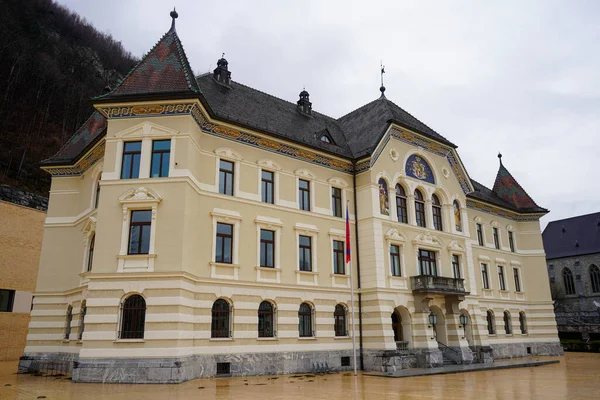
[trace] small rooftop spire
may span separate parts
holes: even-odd
[[[172,24],[170,30],[171,31],[175,31],[175,19],[179,18],[178,17],[178,13],[176,11],[175,6],[173,10],[173,11],[170,12],[170,15],[172,19]]]
[[[498,158],[501,166],[502,164],[503,166],[502,161],[502,156],[501,152],[498,152]]]
[[[382,63],[382,61],[380,62],[381,68],[381,88],[380,86],[381,97],[385,97],[384,93],[386,89],[384,85],[383,75],[385,72],[385,67]]]

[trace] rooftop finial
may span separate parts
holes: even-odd
[[[380,62],[381,68],[381,85],[380,90],[382,98],[383,97],[385,97],[384,93],[386,89],[384,85],[383,75],[385,72],[385,67],[382,63],[382,61]]]
[[[173,10],[173,11],[170,12],[170,15],[172,19],[171,31],[175,31],[175,19],[179,18],[178,17],[178,13],[176,11],[175,6]]]
[[[504,165],[502,163],[502,155],[499,151],[498,156],[500,163],[500,165]]]

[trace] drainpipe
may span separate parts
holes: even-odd
[[[359,318],[359,337],[360,369],[364,371],[363,343],[362,322],[362,295],[360,291],[361,286],[360,263],[359,247],[358,224],[358,206],[357,202],[356,181],[356,162],[353,162],[353,189],[355,209],[355,227],[356,249],[355,253],[356,255],[357,279],[358,296]]]

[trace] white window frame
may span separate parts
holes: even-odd
[[[219,148],[214,151],[216,155],[215,160],[215,175],[216,193],[223,196],[232,197],[239,197],[240,190],[239,189],[240,167],[242,159],[241,155],[234,151],[228,148]],[[233,163],[233,172],[234,176],[233,185],[233,194],[231,195],[222,194],[219,192],[220,180],[220,164],[221,160],[226,161]]]
[[[332,194],[333,188],[341,189],[341,203],[342,213],[341,218],[346,218],[345,217],[345,208],[347,205],[347,195],[346,191],[349,186],[346,181],[338,177],[335,177],[328,180],[329,186],[329,215],[334,216],[336,218],[340,218],[333,215]]]
[[[228,279],[239,280],[239,257],[240,225],[242,218],[240,212],[229,210],[216,208],[211,212],[212,222],[211,259],[210,263],[211,269],[211,278],[222,279]],[[232,263],[220,263],[216,262],[216,244],[217,224],[220,223],[233,225]],[[233,268],[233,275],[229,274],[221,274],[219,270]]]
[[[296,209],[300,211],[309,212],[315,212],[315,184],[316,176],[308,170],[304,169],[300,169],[295,171],[296,177]],[[299,180],[304,180],[309,182],[309,188],[310,206],[308,211],[300,209]],[[328,208],[331,208],[330,204]],[[331,215],[331,213],[328,214]]]
[[[318,236],[319,230],[316,226],[302,223],[296,223],[294,227],[296,239],[296,259],[295,263],[296,265],[295,269],[296,273],[296,283],[299,285],[305,285],[318,286],[318,277],[319,273],[317,261],[318,257]],[[299,236],[306,236],[311,237],[311,263],[312,271],[301,271],[299,267]],[[310,276],[312,274],[312,282],[305,281],[302,277]]]
[[[119,198],[122,209],[123,218],[119,256],[118,257],[119,261],[117,271],[120,272],[154,272],[154,261],[156,257],[155,249],[156,231],[157,223],[156,219],[158,206],[162,199],[160,195],[151,189],[141,187],[137,189],[130,189],[122,194]],[[130,224],[131,218],[131,212],[138,210],[148,210],[152,211],[149,249],[148,254],[138,254],[132,255],[128,254]]]
[[[255,267],[256,273],[256,281],[269,282],[281,283],[281,231],[283,224],[280,219],[264,216],[257,216],[255,220],[257,241],[256,246],[256,263]],[[274,253],[274,267],[260,267],[260,246],[261,242],[260,233],[262,229],[274,231]]]
[[[408,289],[408,278],[406,269],[405,254],[405,246],[406,240],[404,236],[395,229],[389,229],[385,236],[385,259],[384,264],[387,272],[386,273],[389,287],[397,289]],[[399,247],[400,270],[401,276],[394,276],[391,271],[390,252],[392,244]]]
[[[332,287],[337,287],[350,288],[350,276],[349,265],[345,261],[345,249],[346,245],[345,240],[345,231],[337,229],[330,228],[329,233],[329,243],[330,259],[331,267],[330,274],[332,281]],[[340,241],[344,243],[344,274],[336,274],[334,267],[334,241]]]

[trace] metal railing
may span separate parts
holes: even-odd
[[[433,292],[442,292],[466,294],[466,291],[464,285],[464,279],[453,278],[430,275],[419,275],[411,277],[411,284],[413,292],[424,292],[428,291]]]
[[[409,342],[407,341],[396,341],[396,349],[402,353],[408,353],[408,346]]]

